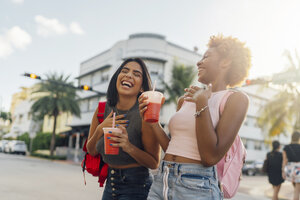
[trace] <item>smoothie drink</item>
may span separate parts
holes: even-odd
[[[149,102],[148,106],[147,104],[147,109],[144,114],[144,117],[145,121],[152,123],[158,122],[160,113],[161,104],[163,96],[163,94],[157,91],[147,91],[142,94],[148,97],[147,102]]]
[[[120,154],[119,153],[119,147],[114,147],[109,144],[117,143],[113,141],[109,139],[107,138],[109,137],[113,137],[113,136],[110,132],[109,134],[110,130],[112,133],[122,133],[122,130],[118,128],[103,128],[104,134],[104,149],[105,154],[116,155]]]

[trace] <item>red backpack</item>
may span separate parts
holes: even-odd
[[[99,187],[103,187],[103,185],[106,179],[108,170],[108,166],[102,159],[101,155],[99,154],[95,156],[91,156],[87,151],[86,145],[87,141],[86,139],[84,146],[83,147],[83,151],[85,152],[85,156],[81,164],[84,178],[84,182],[86,186],[85,171],[85,170],[89,173],[94,176],[98,176]],[[106,102],[99,102],[98,108],[98,112],[97,116],[99,123],[102,123],[104,119],[104,114]]]

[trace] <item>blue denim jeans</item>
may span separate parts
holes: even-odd
[[[148,195],[149,190],[151,186],[153,178],[150,174],[148,169],[144,167],[133,167],[135,168],[122,169],[108,168],[108,174],[103,195],[101,200],[146,200]]]
[[[205,167],[198,164],[194,164],[178,163],[166,161],[162,161],[159,170],[158,174],[154,176],[154,181],[152,185],[149,193],[148,200],[181,200],[185,199],[192,200],[223,200],[223,195],[218,186],[218,182],[216,176],[216,172],[215,167]]]

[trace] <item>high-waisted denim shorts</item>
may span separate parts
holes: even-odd
[[[193,164],[179,163],[166,161],[162,161],[160,165],[158,174],[154,176],[154,181],[152,185],[148,196],[148,200],[182,200],[186,199],[191,200],[223,200],[223,195],[218,186],[218,182],[216,177],[216,173],[215,166],[211,167],[205,167],[199,164]]]
[[[108,174],[103,195],[101,200],[146,200],[149,192],[150,187],[152,183],[153,178],[148,169],[144,167],[133,167],[135,168],[122,169],[108,168]]]

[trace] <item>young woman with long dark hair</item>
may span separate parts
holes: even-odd
[[[100,153],[103,159],[109,166],[107,179],[102,199],[105,200],[119,199],[124,200],[139,200],[146,199],[152,182],[152,178],[149,172],[149,168],[154,169],[158,167],[160,150],[159,145],[152,133],[150,132],[147,124],[143,122],[140,116],[138,102],[138,98],[142,92],[147,91],[151,89],[151,80],[147,69],[143,61],[138,58],[133,58],[124,61],[111,78],[107,92],[107,101],[104,116],[105,120],[99,125],[97,118],[97,108],[91,123],[87,146],[88,152],[92,155],[96,155]],[[104,152],[104,146],[103,127],[112,127],[112,120],[113,112],[116,112],[115,123],[122,131],[122,133],[111,133],[115,136],[110,139],[116,142],[113,146],[120,148],[118,155],[106,155]]]

